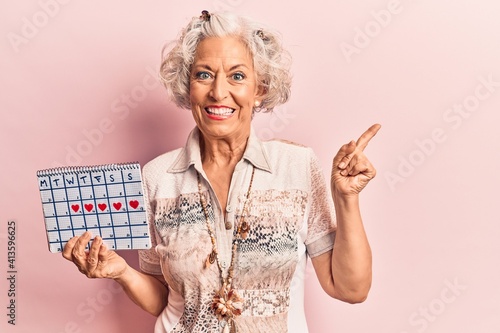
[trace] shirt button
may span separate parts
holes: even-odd
[[[232,229],[232,223],[230,221],[226,221],[225,223],[225,227],[227,231],[228,230]]]
[[[226,268],[227,265],[225,260],[221,262],[221,266],[224,268]]]
[[[227,205],[226,208],[226,212],[232,212],[233,209],[231,205]]]

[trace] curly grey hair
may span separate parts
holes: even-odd
[[[280,34],[250,19],[227,12],[221,13],[210,13],[208,17],[195,17],[181,32],[180,38],[174,42],[165,46],[162,53],[162,62],[160,70],[160,79],[166,88],[171,98],[177,106],[187,109],[191,108],[189,92],[191,67],[194,61],[196,49],[200,41],[208,37],[217,37],[234,36],[239,38],[248,48],[253,56],[254,67],[257,77],[259,88],[265,92],[261,104],[252,111],[270,112],[275,107],[286,102],[290,98],[291,76],[290,71],[291,57],[288,51],[282,48]]]

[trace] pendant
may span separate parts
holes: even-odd
[[[212,251],[207,257],[205,261],[204,267],[206,268],[210,267],[210,265],[214,263],[216,259],[216,253],[213,249]]]
[[[241,232],[241,237],[244,239],[246,239],[248,235],[250,228],[247,222],[245,221],[243,221],[241,225],[240,234]]]
[[[209,261],[211,265],[212,264],[215,262],[216,258],[216,253],[214,250],[210,253],[209,257]]]
[[[213,299],[211,308],[214,310],[216,315],[219,320],[225,319],[229,326],[235,326],[234,323],[233,318],[242,314],[243,310],[243,305],[244,301],[232,287],[225,282],[222,287],[215,295]]]

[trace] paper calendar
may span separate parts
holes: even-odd
[[[74,236],[79,236],[88,230],[95,236],[100,235],[107,247],[114,250],[133,249],[149,249],[151,245],[144,200],[140,164],[136,163],[128,163],[47,169],[38,171],[37,175],[45,223],[49,250],[53,252],[61,252],[68,240]]]

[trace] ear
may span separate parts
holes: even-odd
[[[256,100],[260,101],[260,102],[266,97],[267,93],[267,88],[261,85],[258,85],[256,89],[255,96],[254,96]]]

